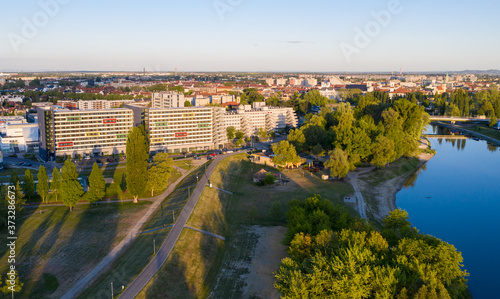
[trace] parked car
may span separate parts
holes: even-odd
[[[25,163],[25,166],[32,166],[32,164],[30,163]]]
[[[196,160],[201,160],[201,158],[197,156],[194,156],[193,159]]]
[[[102,161],[98,159],[96,161],[97,164],[102,164]]]
[[[108,157],[107,162],[114,162],[114,159],[113,158],[109,158]]]

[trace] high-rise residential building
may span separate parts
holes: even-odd
[[[184,94],[176,93],[178,92],[168,91],[169,92],[165,91],[161,92],[153,93],[152,98],[152,107],[155,108],[171,108],[184,107]]]
[[[102,155],[125,152],[126,146],[126,142],[129,131],[133,126],[133,112],[129,109],[76,110],[71,110],[56,106],[44,107],[38,109],[38,125],[40,133],[40,154],[41,158],[47,161],[63,155],[73,156],[77,154],[98,154]]]
[[[266,78],[265,81],[269,86],[271,86],[275,84],[275,79],[273,78]]]
[[[276,84],[279,86],[285,86],[287,82],[287,79],[285,78],[279,78],[276,80]]]

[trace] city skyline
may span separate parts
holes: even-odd
[[[500,69],[495,51],[500,45],[500,41],[492,38],[500,26],[500,21],[493,16],[500,4],[492,1],[468,2],[462,1],[433,3],[429,1],[390,0],[373,2],[359,1],[352,3],[320,1],[312,5],[297,1],[267,3],[262,1],[224,0],[209,1],[171,2],[148,1],[140,4],[112,1],[101,3],[90,1],[83,3],[67,0],[40,0],[21,3],[11,2],[4,4],[0,39],[4,46],[0,50],[0,72],[63,71],[142,71],[172,71],[177,67],[179,72],[344,72],[384,72],[399,71],[401,67],[404,72],[435,72]]]

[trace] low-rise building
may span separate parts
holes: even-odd
[[[152,107],[155,108],[171,108],[184,107],[184,94],[180,94],[176,92],[171,91],[167,92],[163,92],[153,93],[152,98]]]

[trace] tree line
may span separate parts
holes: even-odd
[[[463,269],[463,257],[454,246],[428,235],[422,235],[408,222],[408,214],[402,210],[395,210],[388,215],[378,229],[364,221],[351,215],[342,206],[336,206],[327,200],[316,195],[305,200],[295,200],[290,202],[290,208],[286,215],[288,228],[285,241],[289,245],[287,258],[283,259],[279,269],[275,274],[277,281],[275,285],[284,298],[396,298],[400,299],[449,298],[467,298],[471,297],[467,287],[467,271]]]

